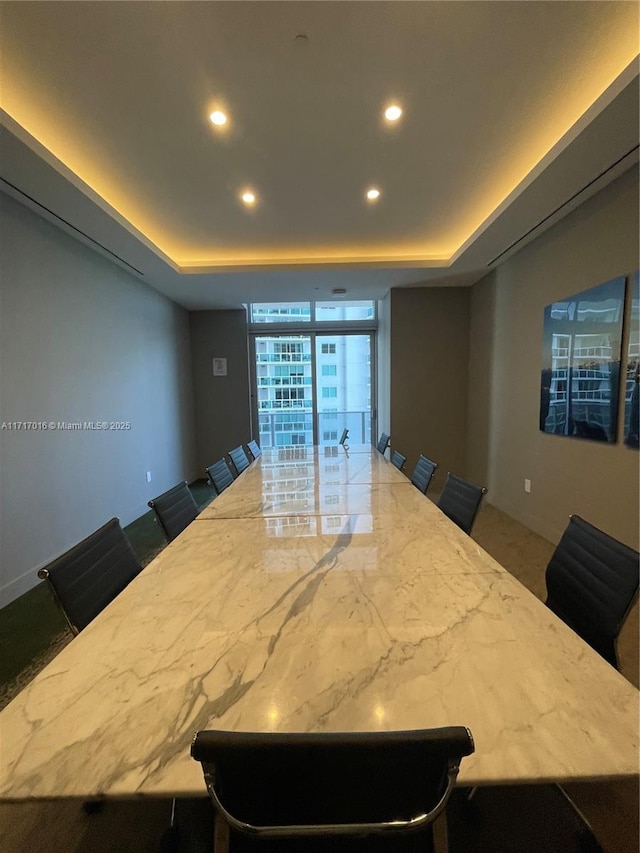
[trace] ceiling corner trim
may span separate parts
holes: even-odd
[[[598,190],[602,185],[602,179],[609,175],[617,177],[632,165],[640,160],[639,153],[640,145],[636,144],[633,148],[624,153],[618,160],[612,163],[599,174],[594,177],[585,185],[581,187],[570,197],[566,199],[553,210],[532,226],[487,263],[487,267],[492,267],[510,257],[531,239],[534,239],[541,230],[555,223],[564,213],[569,212],[581,203],[581,197],[589,198],[589,193]]]
[[[37,200],[0,175],[0,181],[3,185],[3,191],[8,195],[24,204],[30,209],[41,215],[47,220],[55,224],[95,250],[117,263],[128,271],[136,274],[142,278],[146,277],[145,273],[102,243]]]
[[[25,145],[36,155],[88,198],[160,259],[174,270],[179,272],[179,267],[173,259],[169,256],[98,193],[7,112],[4,108],[0,107],[0,124]]]
[[[632,81],[640,76],[639,53],[634,58],[578,119],[512,190],[503,200],[467,238],[452,255],[450,260],[453,265],[464,253],[509,207],[536,179],[585,129]]]

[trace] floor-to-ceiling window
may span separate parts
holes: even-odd
[[[262,447],[284,447],[335,444],[345,428],[349,430],[349,440],[353,443],[370,443],[375,415],[375,393],[373,364],[375,351],[375,303],[371,301],[347,301],[339,303],[329,302],[305,303],[254,303],[249,308],[253,356],[253,408],[254,430]]]

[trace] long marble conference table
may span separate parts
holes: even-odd
[[[191,738],[198,729],[305,731],[404,729],[460,724],[472,729],[477,751],[462,763],[460,784],[479,785],[625,777],[638,773],[638,691],[444,515],[374,449],[340,447],[266,452],[225,491],[0,713],[0,797],[5,799],[206,795],[199,766],[188,756]]]

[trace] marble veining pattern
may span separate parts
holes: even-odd
[[[409,484],[377,484],[370,489],[368,509],[361,514],[199,517],[0,714],[0,796],[7,798],[108,795],[204,794],[201,770],[188,756],[192,733],[207,726],[239,730],[366,730],[468,724],[476,741],[476,753],[462,763],[462,784],[575,779],[631,775],[638,772],[638,692]],[[243,486],[242,477],[213,504]]]

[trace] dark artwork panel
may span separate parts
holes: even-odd
[[[631,302],[629,318],[629,334],[625,394],[624,425],[624,444],[631,448],[638,449],[640,445],[640,306],[640,271],[636,271],[631,282]]]
[[[606,442],[616,442],[617,429],[621,347],[625,289],[625,277],[620,277],[547,306],[544,311],[543,358],[541,379],[540,430],[549,433]]]

